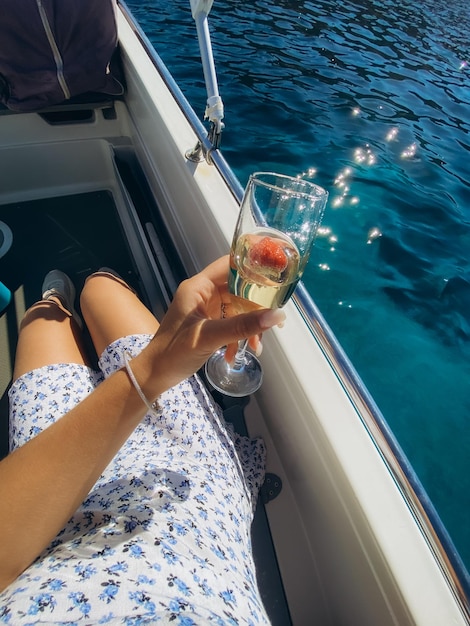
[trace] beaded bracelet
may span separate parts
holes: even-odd
[[[160,408],[157,400],[152,403],[149,401],[143,392],[132,370],[130,365],[130,361],[133,357],[126,351],[124,351],[124,359],[126,370],[131,381],[133,385],[139,396],[143,402],[151,412],[157,412]]]

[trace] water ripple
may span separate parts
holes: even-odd
[[[338,209],[359,206],[362,220],[379,224],[386,237],[405,242],[418,265],[432,262],[437,278],[445,265],[447,273],[457,276],[470,274],[466,247],[470,218],[468,161],[470,121],[469,72],[465,63],[470,43],[463,21],[466,11],[463,2],[438,2],[426,0],[418,7],[412,2],[346,0],[339,6],[329,0],[308,1],[282,0],[262,0],[255,5],[222,0],[214,4],[211,16],[213,44],[226,113],[225,154],[242,179],[258,167],[277,167],[294,174],[315,168],[317,181],[332,189],[332,207],[336,209],[331,220],[337,229],[351,229],[351,214]],[[205,98],[197,45],[190,21],[181,42],[161,46],[160,39],[167,33],[155,31],[155,43],[183,87],[197,101],[202,112]],[[138,4],[141,14],[164,24],[164,30],[189,18],[186,1],[154,8],[151,2]],[[333,181],[346,164],[354,172],[351,194],[336,193]],[[403,277],[398,261],[394,273],[397,290]],[[380,271],[369,279],[380,284]],[[437,256],[435,241],[442,242]],[[423,236],[415,236],[417,224]]]

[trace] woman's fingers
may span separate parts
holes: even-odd
[[[223,346],[229,346],[226,359],[231,360],[235,356],[238,341],[247,338],[252,349],[259,352],[261,334],[275,325],[281,325],[285,319],[285,313],[279,309],[264,309],[258,308],[247,313],[245,307],[240,308],[238,299],[234,302],[227,290],[228,257],[223,257],[210,265],[204,270],[181,284],[149,348],[154,353],[155,367],[159,372],[159,376],[171,386],[197,371],[215,350]],[[160,371],[161,363],[165,363],[164,370]]]
[[[229,256],[225,255],[210,264],[199,273],[199,276],[206,278],[210,281],[217,287],[221,287],[226,285],[228,279],[229,265]]]
[[[238,347],[238,342],[234,343],[231,343],[226,346],[226,349],[224,355],[225,360],[230,364],[233,364]]]

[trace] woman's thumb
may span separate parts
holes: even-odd
[[[211,342],[218,343],[217,347],[256,335],[284,322],[286,318],[285,313],[279,309],[264,309],[234,316],[234,317],[217,320],[211,320],[206,323],[206,329],[210,334]]]

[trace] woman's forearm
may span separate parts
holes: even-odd
[[[12,582],[40,553],[63,527],[83,501],[105,468],[138,424],[147,410],[124,369],[120,370],[105,381],[92,393],[67,414],[0,462],[0,500],[2,504],[0,515],[0,590]],[[144,354],[131,361],[137,372],[141,371],[146,359]],[[161,391],[154,382],[155,396]]]

